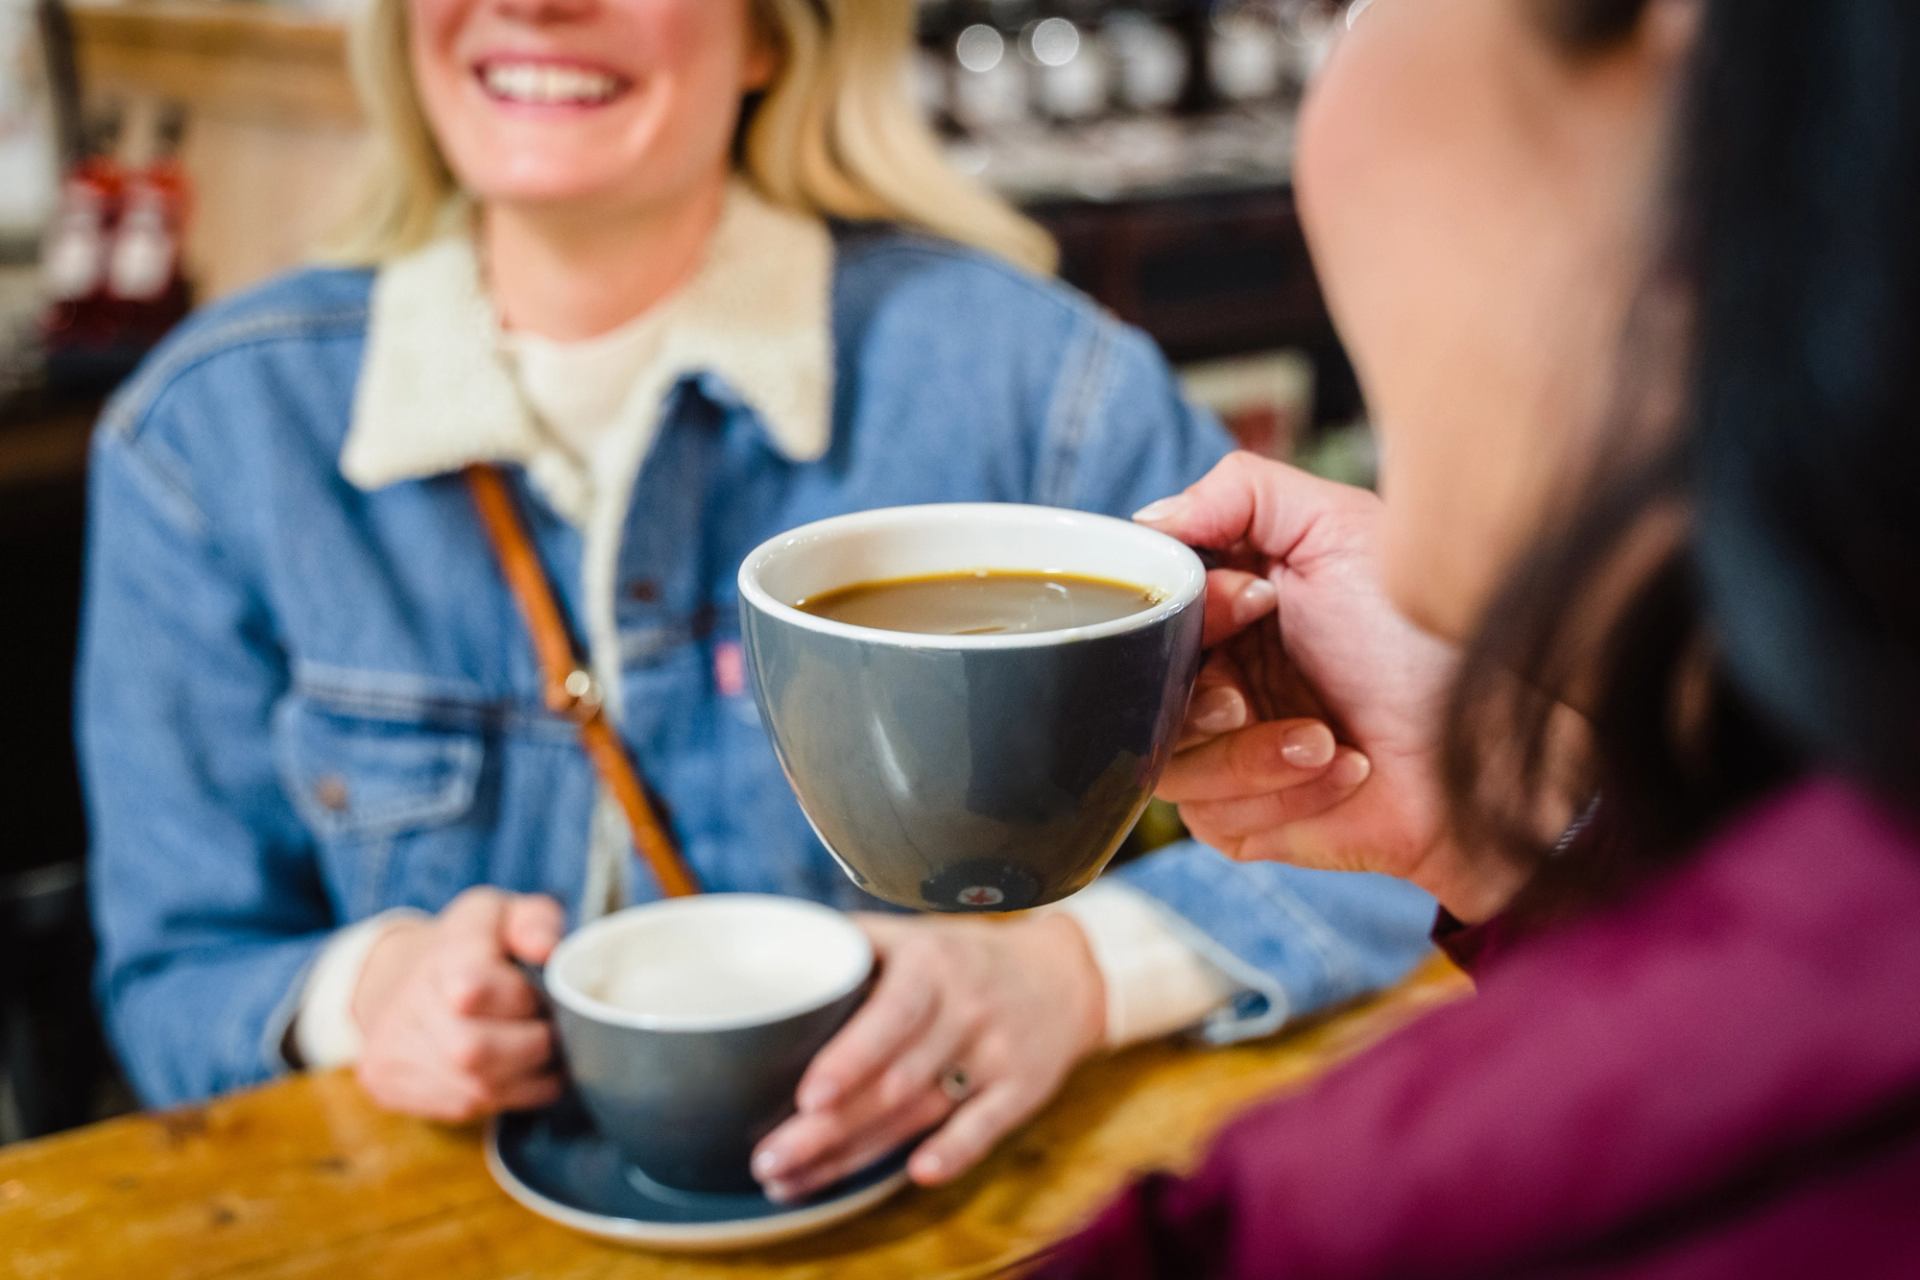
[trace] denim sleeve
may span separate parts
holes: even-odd
[[[1234,447],[1232,438],[1213,414],[1186,401],[1165,358],[1143,334],[1101,315],[1080,326],[1070,342],[1064,368],[1051,393],[1035,501],[1124,516],[1197,480]]]
[[[1168,847],[1111,873],[1123,882],[1156,898],[1185,940],[1244,988],[1231,1006],[1197,1030],[1203,1038],[1222,1042],[1268,1033],[1291,1017],[1308,1014],[1391,983],[1409,971],[1429,950],[1434,900],[1410,885],[1379,876],[1311,871],[1276,863],[1237,863],[1190,840]],[[1145,337],[1107,319],[1088,325],[1054,395],[1038,500],[1123,516],[1194,481],[1229,451],[1231,439],[1212,415],[1186,402],[1166,361]]]
[[[89,808],[92,905],[100,947],[96,982],[110,1038],[141,1099],[153,1106],[192,1100],[260,1081],[283,1067],[279,1050],[302,978],[332,924],[307,841],[278,783],[268,743],[269,711],[286,684],[286,668],[263,604],[221,545],[187,481],[187,469],[165,443],[113,425],[103,427],[92,460],[86,584],[78,678],[77,737]]]

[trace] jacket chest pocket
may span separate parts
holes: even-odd
[[[425,884],[418,873],[423,866],[440,869],[453,878],[483,857],[481,834],[474,822],[487,751],[480,730],[421,721],[374,718],[341,712],[296,693],[276,708],[273,735],[276,763],[289,798],[319,845],[325,889],[344,918],[359,919],[396,904],[419,905],[440,896],[441,886]]]

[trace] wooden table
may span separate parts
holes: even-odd
[[[1467,980],[1437,959],[1407,983],[1376,1001],[1275,1040],[1221,1051],[1162,1043],[1091,1064],[1073,1077],[1059,1099],[969,1177],[937,1192],[909,1190],[865,1217],[820,1235],[748,1254],[671,1256],[628,1251],[582,1239],[521,1210],[488,1180],[477,1134],[380,1114],[342,1072],[299,1078],[197,1108],[128,1118],[0,1152],[0,1275],[15,1277],[221,1277],[225,1280],[375,1280],[379,1277],[574,1280],[602,1277],[947,1280],[1008,1274],[1072,1231],[1137,1171],[1189,1166],[1210,1133],[1254,1098],[1303,1082],[1426,1008],[1464,994]]]

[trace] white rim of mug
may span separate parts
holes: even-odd
[[[1120,635],[1153,626],[1197,601],[1205,592],[1206,568],[1194,550],[1160,531],[1110,516],[1033,504],[971,503],[899,506],[830,517],[792,529],[761,544],[743,561],[736,580],[741,597],[757,610],[795,626],[823,634],[899,648],[978,651],[1041,648]],[[1147,545],[1160,544],[1163,551],[1175,549],[1186,557],[1181,585],[1155,606],[1105,622],[1081,627],[997,635],[944,635],[867,627],[821,617],[776,599],[758,582],[765,563],[798,547],[876,526],[934,522],[960,522],[971,518],[1004,519],[1011,515],[1041,525],[1105,527]],[[1022,569],[1017,572],[1074,572],[1065,568]],[[981,564],[979,570],[1006,569],[1003,565]]]
[[[808,900],[768,894],[715,893],[660,900],[621,909],[581,927],[560,942],[545,965],[547,995],[555,1002],[596,1023],[657,1032],[705,1033],[767,1026],[823,1008],[856,991],[872,974],[876,961],[867,936],[840,911]],[[596,936],[631,925],[641,914],[660,915],[717,910],[747,905],[758,905],[811,916],[845,933],[860,960],[849,979],[822,993],[746,1015],[730,1014],[651,1014],[634,1012],[598,999],[566,983],[562,977],[567,956],[596,941]]]

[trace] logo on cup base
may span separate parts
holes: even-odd
[[[973,859],[950,868],[924,881],[921,886],[922,898],[930,909],[946,911],[1015,911],[1031,906],[1039,896],[1040,884],[1032,873],[1018,866],[990,859]]]

